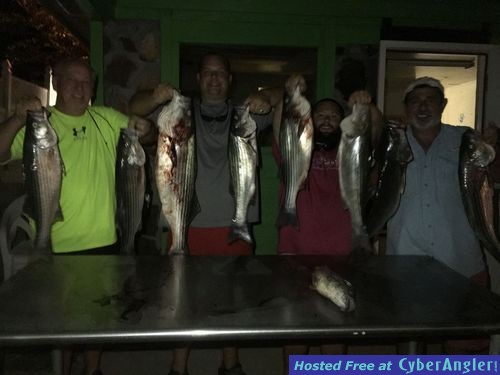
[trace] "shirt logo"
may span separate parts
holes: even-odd
[[[86,126],[82,126],[79,131],[77,128],[73,128],[73,134],[74,140],[82,140],[86,138]]]

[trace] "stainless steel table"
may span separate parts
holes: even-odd
[[[466,279],[431,258],[407,256],[399,257],[392,256],[374,257],[359,265],[348,264],[343,258],[287,256],[223,257],[197,257],[57,256],[47,260],[37,261],[0,286],[0,345],[52,345],[108,343],[253,341],[267,339],[391,338],[416,339],[432,336],[491,335],[500,333],[500,297],[472,284]],[[356,293],[357,310],[349,314],[342,313],[334,304],[310,289],[310,276],[314,266],[326,264],[353,283]]]

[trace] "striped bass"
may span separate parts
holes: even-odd
[[[138,138],[137,131],[133,129],[121,129],[117,149],[115,180],[117,208],[116,210],[117,224],[119,233],[120,253],[125,254],[133,254],[135,246],[135,236],[139,228],[141,222],[145,193],[145,166],[146,156]]]
[[[248,205],[254,197],[256,189],[256,185],[258,157],[257,142],[256,135],[257,127],[255,122],[250,115],[248,106],[246,107],[236,107],[234,116],[231,123],[229,138],[229,159],[231,182],[232,189],[235,201],[235,210],[232,221],[231,230],[229,237],[229,242],[232,242],[239,238],[249,243],[253,243],[248,227],[247,218]]]
[[[283,111],[281,124],[279,130],[279,147],[281,156],[280,171],[280,177],[285,189],[285,194],[284,201],[281,206],[277,221],[277,227],[289,225],[299,228],[299,224],[296,211],[296,200],[298,192],[303,188],[307,177],[310,166],[313,147],[313,135],[314,129],[311,114],[311,106],[308,101],[302,94],[300,85],[289,87],[287,86],[285,91]]]
[[[376,192],[370,203],[370,208],[367,219],[367,230],[370,237],[377,235],[383,228],[386,223],[395,213],[399,205],[401,196],[405,187],[405,177],[407,164],[414,158],[406,136],[406,132],[404,128],[395,123],[389,123],[384,127],[378,147],[378,152],[376,156],[379,165],[378,182]]]
[[[195,200],[195,183],[197,166],[196,161],[196,148],[194,127],[192,121],[191,100],[174,91],[173,98],[161,111],[158,118],[158,124],[159,131],[157,152],[156,181],[162,207],[162,211],[168,223],[172,237],[172,242],[168,254],[188,254],[187,237],[187,231],[190,223],[195,213],[193,204]]]
[[[492,146],[484,142],[474,130],[468,129],[463,134],[460,148],[459,165],[459,180],[463,204],[470,224],[476,235],[484,247],[500,262],[500,244],[498,240],[494,226],[493,186],[492,181],[489,175],[487,166],[492,162],[495,157],[495,152]]]
[[[60,198],[63,168],[63,164],[58,145],[58,137],[48,120],[46,110],[28,112],[23,148],[23,166],[27,198],[25,206],[27,213],[35,220],[36,232],[34,247],[37,251],[46,252],[51,252],[51,228],[54,222],[63,219],[59,200]]]
[[[355,255],[361,255],[372,252],[372,248],[368,236],[365,223],[365,205],[367,201],[367,193],[368,178],[371,164],[370,160],[371,156],[371,131],[369,106],[366,104],[357,104],[353,106],[352,114],[343,119],[340,125],[342,133],[338,152],[337,156],[339,169],[339,179],[341,194],[344,204],[350,213],[352,224],[352,250]]]

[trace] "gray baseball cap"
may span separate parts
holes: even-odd
[[[404,92],[403,97],[403,101],[406,99],[407,95],[413,91],[416,88],[420,86],[427,86],[439,89],[443,95],[444,97],[444,88],[440,81],[434,78],[425,76],[423,77],[417,78],[417,79],[410,83]]]

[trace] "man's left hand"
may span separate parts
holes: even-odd
[[[244,103],[244,106],[248,106],[250,112],[255,114],[262,115],[267,114],[271,111],[272,107],[267,97],[264,95],[257,92],[248,96]]]
[[[151,130],[151,125],[149,121],[140,117],[133,115],[129,118],[128,128],[131,129],[135,129],[137,132],[139,138],[141,138],[149,134]]]

